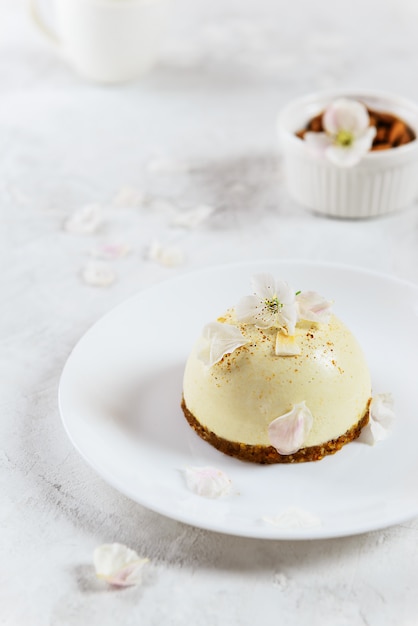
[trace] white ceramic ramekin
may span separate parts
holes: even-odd
[[[315,94],[293,101],[279,114],[278,123],[279,140],[284,156],[288,190],[293,199],[308,208],[325,215],[343,218],[368,218],[383,215],[407,207],[418,196],[418,139],[402,146],[383,151],[370,152],[358,164],[351,168],[342,168],[312,153],[304,141],[296,136],[296,132],[304,128],[310,119],[325,109],[331,101],[343,97],[359,100],[374,109],[392,113],[406,121],[418,137],[418,107],[415,103],[388,93],[341,90]]]

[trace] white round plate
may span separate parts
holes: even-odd
[[[68,435],[82,456],[108,483],[137,502],[161,514],[201,528],[240,536],[274,539],[308,539],[344,536],[382,528],[418,516],[418,392],[416,381],[418,366],[418,287],[400,280],[350,267],[297,261],[262,261],[213,268],[184,275],[138,293],[105,316],[88,331],[72,352],[62,374],[59,392],[60,411]],[[397,422],[389,438],[373,446],[353,441],[335,455],[313,463],[265,466],[242,462],[224,455],[199,438],[188,425],[180,408],[183,368],[190,349],[205,324],[217,317],[250,291],[251,274],[266,271],[289,282],[295,290],[315,290],[335,302],[334,311],[353,331],[363,348],[371,370],[374,393],[390,392],[394,396]],[[185,485],[184,468],[210,466],[226,471],[232,482],[232,492],[224,499],[207,499],[194,494]]]

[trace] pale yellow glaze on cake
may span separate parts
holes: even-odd
[[[371,396],[370,374],[361,348],[351,332],[337,317],[331,316],[329,324],[319,324],[308,322],[298,322],[294,338],[302,353],[297,356],[275,356],[276,329],[260,329],[252,325],[235,322],[233,311],[218,320],[237,326],[250,343],[223,357],[221,361],[209,368],[198,358],[199,340],[189,356],[185,369],[183,393],[186,407],[199,423],[218,436],[230,441],[254,445],[269,446],[268,427],[273,420],[291,410],[294,405],[305,401],[314,418],[312,428],[303,447],[316,446],[337,438],[345,433],[364,416]]]

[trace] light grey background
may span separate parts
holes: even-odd
[[[187,271],[223,262],[262,258],[296,258],[340,262],[377,270],[418,283],[418,216],[416,204],[399,214],[368,222],[335,221],[316,216],[295,205],[287,196],[275,133],[275,117],[282,106],[296,96],[331,86],[385,89],[418,101],[418,7],[413,0],[388,1],[230,0],[172,0],[172,21],[158,67],[139,83],[115,87],[96,86],[76,76],[31,26],[23,0],[2,0],[0,10],[0,278],[1,284],[0,333],[0,624],[23,626],[99,624],[198,626],[269,624],[339,626],[417,626],[418,521],[412,521],[387,530],[352,538],[314,542],[275,542],[228,537],[188,527],[143,509],[106,485],[74,451],[61,426],[57,404],[57,388],[61,370],[74,344],[96,319],[134,292]],[[121,541],[153,560],[142,587],[114,592],[96,580],[92,568],[92,551],[99,543]],[[132,250],[128,257],[106,263],[116,274],[116,282],[108,288],[89,287],[82,281],[82,269],[91,260],[90,251],[108,240],[128,243]],[[104,222],[98,233],[83,236],[66,233],[62,225],[74,211],[92,202],[103,206]],[[147,256],[152,241],[179,248],[185,261],[176,267],[164,267]],[[197,227],[186,229],[172,225],[176,215],[204,204],[215,208],[211,218]],[[126,186],[139,191],[143,201],[114,202]]]

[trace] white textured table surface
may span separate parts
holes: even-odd
[[[0,11],[1,278],[0,377],[0,624],[24,626],[99,624],[156,624],[211,626],[218,624],[249,624],[408,626],[418,625],[418,521],[351,538],[310,542],[246,540],[204,531],[166,519],[135,504],[105,484],[78,455],[62,430],[57,404],[58,377],[73,346],[95,320],[134,292],[192,269],[245,259],[265,258],[323,260],[371,268],[418,283],[418,206],[377,221],[351,222],[328,220],[306,212],[288,200],[277,154],[274,128],[277,111],[293,97],[331,85],[387,89],[418,100],[416,73],[418,54],[418,11],[414,1],[275,2],[271,0],[214,0],[204,3],[175,0],[171,29],[157,69],[139,84],[106,88],[86,83],[73,74],[41,40],[28,21],[23,0],[2,0]],[[92,552],[98,544],[114,541],[124,542],[152,560],[143,586],[115,592],[94,579]],[[117,279],[105,289],[84,283],[83,268],[92,261],[91,252],[107,242],[130,245],[129,256],[104,262]],[[86,236],[64,231],[63,222],[78,209],[93,202],[101,206],[104,220],[100,230]],[[195,228],[181,228],[173,223],[179,214],[204,204],[214,208],[211,217]],[[176,267],[167,267],[148,257],[151,243],[176,247],[185,257]]]

